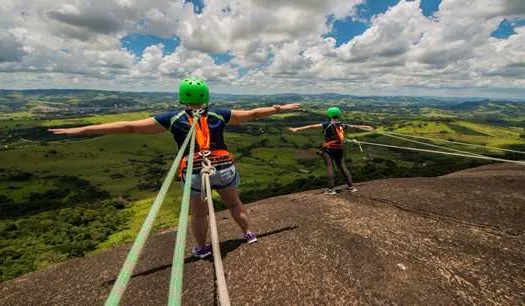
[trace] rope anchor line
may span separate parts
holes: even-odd
[[[195,150],[196,124],[200,120],[194,120],[186,138],[180,148],[145,220],[120,271],[117,279],[106,301],[104,306],[118,306],[131,278],[134,269],[153,226],[154,222],[180,164],[189,143],[189,156],[194,156]],[[184,257],[186,241],[192,179],[194,158],[188,158],[186,173],[191,175],[184,183],[180,213],[170,280],[168,306],[178,306],[182,305]],[[218,286],[219,301],[221,306],[229,306],[230,302],[226,284],[219,245],[219,241],[211,190],[210,176],[215,173],[215,169],[207,157],[207,155],[203,155],[203,167],[201,171],[201,176],[203,183],[201,193],[206,192],[206,198],[208,205],[215,267]],[[199,111],[194,114],[195,119],[200,118],[203,112]]]
[[[447,140],[420,136],[406,134],[394,132],[388,132],[384,131],[386,132],[378,132],[387,136],[395,135],[400,136],[413,138],[433,141],[438,142],[450,143],[453,144],[467,146],[482,148],[486,150],[495,150],[504,152],[508,152],[520,154],[524,154],[525,156],[525,152],[523,151],[514,150],[495,147],[475,144],[463,142]]]
[[[184,256],[187,232],[188,218],[189,212],[191,187],[192,181],[191,176],[193,172],[193,158],[188,158],[186,173],[186,179],[184,184],[182,201],[180,211],[179,224],[178,222],[175,247],[174,251],[170,281],[168,304],[170,306],[182,306],[183,275],[184,263]],[[189,153],[188,157],[193,157],[195,150],[195,128],[192,134],[191,132],[191,139]],[[194,127],[199,120],[194,120],[193,125]]]
[[[439,154],[452,156],[456,156],[481,159],[516,164],[525,166],[525,162],[500,158],[490,157],[480,154],[455,149],[437,145],[415,140],[415,139],[419,139],[434,141],[438,141],[448,143],[478,147],[506,152],[525,154],[525,152],[521,151],[479,145],[473,144],[426,137],[405,134],[393,132],[379,131],[376,130],[375,132],[383,135],[389,137],[409,142],[450,151],[453,152],[448,152],[433,150],[416,148],[382,144],[371,142],[360,141],[356,139],[345,139],[345,142],[350,142],[358,144],[362,153],[363,151],[361,144],[399,149],[422,152]]]
[[[220,306],[229,306],[230,302],[229,295],[226,283],[225,275],[221,257],[221,253],[219,244],[219,240],[212,195],[212,191],[210,179],[211,175],[215,174],[216,170],[212,165],[210,160],[204,155],[202,163],[201,175],[202,179],[202,187],[201,192],[202,200],[206,200],[208,208],[209,220],[212,244],[212,247],[217,284],[217,288]]]
[[[525,166],[525,162],[521,161],[511,160],[499,158],[490,157],[482,155],[475,155],[458,153],[450,152],[446,152],[434,150],[416,148],[412,147],[408,147],[392,145],[383,144],[372,142],[361,141],[353,139],[349,140],[349,141],[367,145],[384,147],[398,149],[414,151],[420,152],[440,154],[444,155],[457,156],[471,158],[475,158],[479,159],[496,161],[500,162],[511,163],[519,165]]]
[[[163,182],[159,192],[136,238],[120,271],[117,279],[105,303],[106,306],[114,306],[119,305],[121,299],[126,289],[134,269],[148,237],[150,233],[157,215],[164,200],[168,190],[177,172],[178,167],[192,135],[194,135],[195,125],[193,124],[176,157],[166,177]],[[183,216],[181,211],[181,213],[181,219]]]

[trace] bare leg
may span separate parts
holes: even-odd
[[[328,187],[331,189],[333,189],[335,184],[334,179],[334,172],[332,158],[326,152],[322,152],[324,153],[320,154],[324,161],[326,166],[327,172],[328,183]]]
[[[206,240],[208,225],[207,214],[208,216],[208,209],[206,203],[202,201],[200,196],[192,197],[190,201],[191,205],[191,209],[192,215],[191,220],[191,224],[194,237],[197,243],[200,248],[206,244]]]
[[[243,233],[246,234],[249,230],[249,223],[247,215],[242,202],[239,197],[238,188],[234,187],[233,188],[229,188],[221,190],[217,190],[220,196],[222,201],[226,204],[232,216],[237,223],[240,227]]]
[[[334,161],[339,170],[340,170],[345,177],[349,188],[353,186],[352,176],[345,163],[344,162],[344,156],[340,158],[336,158]]]

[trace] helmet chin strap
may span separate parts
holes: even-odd
[[[187,112],[191,112],[192,114],[197,113],[201,114],[207,112],[207,111],[210,106],[211,105],[203,105],[197,106],[189,105],[185,105],[185,108]]]

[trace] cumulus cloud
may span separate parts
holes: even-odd
[[[352,62],[361,61],[365,61],[370,58],[384,57],[393,58],[406,54],[409,50],[420,42],[423,37],[425,32],[431,25],[432,21],[423,16],[419,8],[419,2],[415,1],[409,2],[403,1],[385,13],[373,19],[371,27],[360,36],[339,48],[338,52],[342,59]]]
[[[505,3],[505,8],[504,12],[511,15],[525,15],[525,2],[521,0],[506,0]]]
[[[16,38],[12,33],[5,31],[0,29],[0,63],[11,62],[17,62],[21,61],[25,53],[23,49],[23,45]]]
[[[119,22],[116,17],[116,16],[108,12],[103,13],[95,12],[81,13],[77,11],[72,12],[56,11],[50,11],[46,13],[49,18],[68,25],[81,28],[98,33],[107,34],[116,33],[119,29]]]
[[[207,78],[217,88],[242,92],[311,91],[334,91],[359,93],[428,92],[451,89],[470,91],[480,90],[500,92],[505,88],[514,88],[513,93],[525,91],[525,27],[515,26],[515,34],[506,39],[495,39],[490,36],[503,19],[518,20],[525,17],[525,3],[520,0],[442,0],[438,11],[429,19],[422,14],[419,1],[401,0],[385,12],[367,19],[369,29],[347,42],[336,44],[336,39],[325,35],[333,31],[334,20],[357,19],[356,6],[370,0],[337,1],[297,0],[206,0],[202,11],[195,13],[193,5],[184,1],[160,0],[143,1],[139,0],[4,0],[0,9],[0,85],[7,87],[76,87],[154,90],[171,90],[178,79],[192,74]],[[123,48],[120,39],[133,32],[168,38],[179,37],[181,44],[169,55],[162,44],[147,46],[141,54],[136,55]],[[232,61],[220,65],[215,63],[214,55],[227,52],[233,56]]]
[[[159,66],[158,71],[165,77],[183,78],[192,75],[202,77],[212,82],[216,83],[221,81],[226,82],[232,81],[238,74],[236,70],[230,64],[222,65],[217,65],[212,57],[205,53],[193,50],[190,50],[183,47],[178,47],[174,53],[164,57],[162,62]]]
[[[345,17],[353,14],[355,6],[363,2],[362,0],[340,1],[333,0],[323,1],[310,0],[306,1],[293,0],[267,1],[260,0],[244,1],[221,1],[208,1],[204,12],[199,15],[189,13],[191,8],[187,7],[181,18],[179,31],[177,33],[181,38],[183,45],[188,48],[206,52],[220,52],[233,51],[237,56],[237,61],[241,64],[254,64],[266,62],[271,46],[301,39],[305,37],[321,35],[329,30],[326,22],[327,16]]]

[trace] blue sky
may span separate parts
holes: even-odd
[[[164,48],[164,54],[170,54],[180,45],[180,41],[178,37],[167,38],[163,38],[158,36],[138,33],[132,33],[125,36],[120,39],[121,45],[132,53],[138,56],[141,56],[144,50],[148,47],[154,45],[162,44]]]
[[[517,34],[515,30],[515,27],[525,26],[525,19],[518,19],[520,18],[511,20],[506,19],[502,20],[502,21],[494,32],[491,33],[491,36],[495,38],[502,39],[507,39],[511,36]]]

